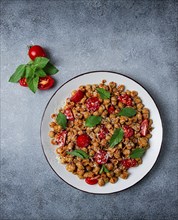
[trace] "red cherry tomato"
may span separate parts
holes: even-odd
[[[65,114],[67,119],[73,121],[74,120],[74,116],[72,110],[70,108],[66,108],[68,109],[65,109],[64,114]]]
[[[50,76],[46,76],[44,77],[40,77],[38,85],[38,88],[41,90],[46,90],[52,87],[54,83],[54,79]]]
[[[101,125],[100,131],[99,131],[98,135],[100,139],[105,139],[106,135],[106,133],[107,135],[109,131],[108,130],[104,125]]]
[[[94,160],[99,164],[105,164],[108,160],[108,156],[107,152],[103,150],[99,150],[94,156]]]
[[[22,78],[19,80],[19,84],[24,87],[28,87],[27,83],[26,78]]]
[[[77,146],[81,148],[87,147],[90,143],[91,141],[90,137],[86,134],[81,134],[83,135],[79,135],[77,138]]]
[[[108,108],[108,110],[109,114],[110,114],[114,113],[115,109],[116,108],[112,105],[111,104]]]
[[[148,129],[149,123],[148,119],[144,119],[141,124],[140,129],[140,133],[142,136],[146,136],[148,133]]]
[[[121,163],[125,168],[130,169],[128,168],[133,167],[137,166],[137,161],[134,159],[125,159],[121,161]]]
[[[90,185],[92,185],[97,184],[98,180],[98,177],[87,177],[85,180],[86,183]]]
[[[67,133],[66,131],[62,131],[62,132],[56,134],[55,139],[59,147],[63,147],[65,144]]]
[[[130,127],[126,125],[123,127],[124,133],[124,137],[129,138],[129,137],[133,136],[134,132],[134,130]]]
[[[121,94],[118,98],[119,101],[128,106],[132,106],[132,100],[130,96],[126,94],[122,95]]]
[[[76,102],[80,102],[80,100],[84,97],[84,93],[80,90],[78,90],[71,98],[70,100],[73,102],[78,103]]]
[[[86,105],[87,109],[90,111],[97,111],[98,110],[100,106],[100,102],[98,98],[96,97],[92,97],[88,99],[87,98]]]
[[[46,54],[44,50],[41,46],[37,45],[33,45],[35,46],[31,46],[28,53],[29,57],[33,60],[37,57],[46,57]]]

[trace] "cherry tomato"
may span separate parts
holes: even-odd
[[[106,133],[107,135],[109,131],[108,130],[104,125],[101,125],[100,131],[99,131],[98,135],[100,139],[105,139],[106,135]]]
[[[137,161],[134,159],[123,159],[121,162],[121,163],[125,168],[130,169],[128,168],[133,167],[137,166]]]
[[[134,130],[130,127],[127,125],[126,124],[123,128],[124,132],[124,137],[128,138],[132,136],[133,136],[134,132]]]
[[[22,78],[19,80],[19,84],[24,87],[28,87],[27,83],[26,78]]]
[[[84,97],[84,93],[80,90],[78,90],[71,98],[70,100],[73,102],[78,103],[76,102],[80,102],[80,100]]]
[[[97,111],[98,110],[100,106],[100,102],[98,98],[96,97],[90,97],[92,98],[88,98],[86,102],[86,106],[89,111]]]
[[[121,94],[118,98],[119,101],[128,106],[132,106],[132,100],[130,96],[126,94],[122,95]]]
[[[35,46],[31,46],[28,53],[29,57],[33,60],[37,57],[46,57],[46,54],[44,50],[41,46],[37,45],[33,45]]]
[[[81,134],[83,135],[79,135],[77,138],[77,146],[81,148],[87,147],[90,143],[91,141],[90,137],[86,134]]]
[[[67,133],[66,131],[62,131],[62,132],[56,134],[55,139],[59,147],[63,147],[65,144]]]
[[[149,123],[148,119],[144,119],[141,124],[140,129],[140,133],[142,136],[146,136],[148,133],[148,127]]]
[[[110,114],[114,113],[115,109],[116,108],[112,105],[111,104],[108,108],[108,110],[109,114]]]
[[[64,114],[65,114],[67,119],[73,121],[74,120],[74,116],[72,110],[70,108],[66,108],[68,109],[65,109]]]
[[[54,79],[50,76],[46,76],[44,77],[40,77],[38,85],[38,88],[41,90],[46,90],[52,87],[54,83]]]
[[[98,177],[87,177],[85,180],[86,183],[90,185],[92,185],[97,184],[98,180]]]
[[[103,150],[99,150],[94,156],[94,160],[99,164],[105,164],[108,160],[108,156],[107,152]]]

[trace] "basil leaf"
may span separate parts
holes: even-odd
[[[80,154],[80,156],[78,156],[84,159],[88,159],[89,157],[89,156],[85,151],[78,149],[76,150],[75,150],[71,152],[68,153],[71,154],[75,156],[76,156],[77,153],[77,155]],[[82,156],[83,157],[81,157],[81,156]]]
[[[33,70],[30,65],[26,65],[26,71],[25,69],[26,73],[25,71],[25,77],[28,78],[32,77],[33,75]]]
[[[46,74],[43,69],[36,69],[35,72],[36,75],[40,77],[45,77],[46,75]]]
[[[35,93],[38,87],[39,78],[40,77],[37,76],[33,77],[27,78],[27,82],[28,86],[33,93]]]
[[[66,129],[67,121],[66,117],[63,113],[59,112],[56,119],[57,124],[59,125],[64,129]]]
[[[36,57],[33,63],[33,66],[40,68],[44,68],[47,64],[49,61],[50,60],[45,57]]]
[[[100,116],[90,116],[86,119],[85,126],[90,127],[94,127],[96,125],[101,123],[102,117]]]
[[[105,90],[106,89],[100,88],[95,89],[97,90],[97,91],[100,95],[102,99],[109,99],[110,97],[110,92]]]
[[[49,75],[53,75],[57,73],[59,70],[53,65],[52,65],[49,61],[45,67],[44,66],[44,71]]]
[[[104,170],[104,166],[102,164],[101,170],[100,168],[99,174],[102,174]]]
[[[141,158],[144,154],[146,150],[142,148],[136,148],[135,151],[134,149],[130,155],[130,158]]]
[[[104,173],[103,172],[107,173],[110,172],[105,166],[104,164],[103,164],[99,173],[100,174]]]
[[[137,111],[135,109],[128,107],[124,108],[122,108],[118,115],[120,116],[124,116],[131,117],[135,115]]]
[[[9,81],[10,82],[16,83],[17,82],[24,76],[25,70],[26,65],[24,64],[20,65],[19,65],[16,70],[10,78]]]
[[[75,151],[69,152],[66,153],[72,155],[82,158],[83,159],[85,158],[79,153],[74,150]]]
[[[120,129],[116,129],[114,132],[114,133],[111,138],[109,144],[111,148],[112,148],[120,142],[122,141],[124,134],[124,130],[123,132],[122,128],[118,128]]]

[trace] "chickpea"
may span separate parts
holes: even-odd
[[[137,104],[137,109],[140,110],[142,109],[144,105],[142,103],[138,103],[140,104]]]
[[[95,155],[95,151],[91,150],[89,152],[89,156],[91,156],[91,157]]]
[[[114,170],[114,173],[116,177],[119,177],[121,173],[121,170],[118,168]]]
[[[57,125],[53,127],[54,131],[56,132],[60,132],[62,129],[63,128],[59,125]]]
[[[149,114],[143,114],[143,118],[146,119],[150,118],[149,117]]]
[[[118,87],[118,91],[121,92],[123,92],[125,88],[125,86],[123,85],[119,85]]]
[[[131,91],[127,90],[126,89],[126,94],[130,96],[131,95]]]
[[[104,106],[105,105],[110,103],[110,99],[104,99],[103,104],[104,102]]]
[[[94,131],[96,135],[99,131],[101,129],[98,127],[96,127]]]
[[[74,172],[76,168],[75,164],[73,163],[70,164],[69,162],[66,166],[66,169],[70,172]]]
[[[127,179],[129,174],[128,173],[127,171],[123,171],[123,172],[124,173],[120,174],[120,178],[125,179]]]
[[[105,185],[105,181],[101,178],[99,178],[98,181],[99,186],[104,186]]]
[[[76,166],[79,167],[77,168],[81,170],[85,168],[84,167],[80,161],[79,160],[76,164]]]
[[[89,177],[93,177],[94,175],[94,173],[89,171],[90,172],[85,172],[83,176],[86,178]]]
[[[51,142],[51,144],[56,145],[57,143],[55,139],[52,139]]]
[[[85,119],[89,117],[89,112],[84,112],[83,115]]]
[[[53,114],[52,113],[51,118],[55,120],[57,116],[57,114]]]
[[[109,85],[110,88],[115,88],[117,84],[114,82],[110,82]]]
[[[146,137],[142,137],[138,139],[138,144],[142,147],[146,147],[148,144],[148,139]]]
[[[51,122],[49,125],[52,129],[55,125],[56,127],[56,123],[54,122]]]
[[[130,154],[130,150],[126,149],[123,151],[124,156],[125,155],[129,155]]]
[[[120,158],[120,150],[116,150],[115,154],[114,152],[114,157],[116,158]]]
[[[141,99],[136,96],[134,99],[134,102],[137,104],[142,102]]]
[[[99,114],[103,114],[102,113],[105,108],[102,107],[104,106],[100,106],[98,110]]]
[[[150,139],[152,136],[152,134],[148,134],[147,133],[146,138]]]
[[[97,165],[93,170],[92,172],[96,175],[99,173],[100,169],[99,165],[98,167]]]
[[[142,115],[139,111],[136,116],[138,120],[142,120]]]
[[[131,97],[134,97],[138,95],[138,92],[134,91],[131,91]]]
[[[101,114],[97,111],[96,111],[92,114],[95,116],[97,116]]]
[[[115,183],[119,180],[118,179],[117,177],[111,177],[110,179],[110,183],[114,184]]]
[[[118,102],[118,106],[121,110],[123,107],[124,106],[122,102]]]
[[[92,169],[92,167],[88,165],[87,167],[86,165],[86,170],[89,171],[93,170]]]
[[[48,135],[49,135],[50,138],[53,138],[55,134],[53,131],[50,131]]]
[[[107,177],[109,177],[110,178],[114,176],[114,172],[112,171],[107,173],[106,172]]]
[[[106,164],[107,169],[110,171],[113,169],[113,164],[111,163],[107,163],[109,164]]]
[[[102,139],[100,143],[102,147],[103,146],[106,146],[107,142],[107,140],[106,139]]]

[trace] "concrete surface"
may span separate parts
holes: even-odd
[[[29,1],[13,0],[1,0],[1,212],[1,219],[26,219],[73,220],[126,219],[167,219],[173,220],[178,218],[178,211],[176,207],[178,200],[177,187],[178,189],[177,170],[178,162],[177,127],[176,123],[177,115],[177,74],[176,69],[178,65],[176,47],[176,24],[177,8],[176,1],[171,0],[167,1],[133,1],[91,0],[45,1],[33,0]],[[93,195],[81,192],[71,187],[58,178],[49,166],[42,152],[39,133],[41,117],[46,104],[50,97],[59,86],[72,77],[84,72],[93,70],[111,70],[123,73],[133,78],[143,85],[154,97],[160,109],[164,127],[164,138],[160,156],[151,172],[140,182],[129,189],[119,193],[110,195]],[[60,69],[60,73],[55,76],[57,83],[52,90],[34,94],[27,89],[7,82],[17,65],[28,61],[26,46],[32,43],[39,44],[48,50],[51,60]]]

